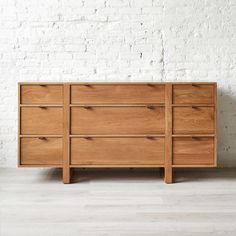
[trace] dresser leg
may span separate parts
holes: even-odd
[[[71,181],[71,172],[70,168],[63,168],[63,183],[65,184],[69,184]]]
[[[172,168],[166,168],[168,167],[165,168],[164,179],[165,183],[170,184],[172,183]]]
[[[160,167],[160,176],[163,177],[164,177],[164,167]]]

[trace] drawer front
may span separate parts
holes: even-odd
[[[138,103],[142,104],[151,103],[165,103],[165,86],[163,85],[104,85],[88,85],[90,86],[82,85],[71,85],[71,102],[81,104],[103,104],[101,103],[110,104],[133,104]]]
[[[90,109],[86,109],[82,107],[71,107],[71,133],[74,134],[164,134],[165,128],[165,111],[164,107],[154,107],[153,109],[149,109],[145,107],[91,107]]]
[[[20,161],[22,165],[58,165],[62,164],[62,153],[63,153],[62,149],[63,145],[62,138],[21,138],[21,152],[20,157],[21,157]]]
[[[173,143],[173,164],[176,165],[214,165],[214,138],[207,138],[203,137],[199,138],[182,138],[177,137],[179,138],[174,138]]]
[[[215,112],[214,107],[174,107],[173,110],[173,133],[176,134],[214,134],[215,130]]]
[[[215,90],[215,86],[213,85],[174,85],[173,88],[173,103],[176,104],[184,104],[182,103],[191,104],[213,104],[215,99],[214,98]]]
[[[88,139],[82,138],[71,138],[71,164],[78,165],[155,165],[153,164],[160,165],[164,163],[164,138],[154,138],[150,139],[146,138],[92,138]]]
[[[53,134],[57,135],[62,134],[63,128],[63,108],[47,107],[42,108],[36,107],[22,107],[21,110],[21,134],[37,134],[35,135],[42,134]]]
[[[63,102],[63,86],[59,85],[22,85],[21,88],[21,104],[62,104]]]

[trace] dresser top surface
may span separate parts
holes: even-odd
[[[50,84],[55,85],[71,84],[80,85],[88,84],[95,85],[144,85],[148,84],[155,85],[164,85],[169,84],[178,85],[189,85],[193,84],[206,85],[217,85],[217,82],[188,82],[182,82],[184,81],[178,82],[59,82],[51,81],[53,82],[47,81],[34,81],[32,82],[18,82],[19,85],[43,85],[41,84],[50,85]]]

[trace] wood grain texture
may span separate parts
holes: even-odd
[[[236,168],[175,169],[175,180],[178,184],[165,185],[157,168],[141,169],[77,169],[73,176],[73,184],[64,186],[61,183],[61,169],[54,169],[26,168],[22,169],[8,168],[0,168],[1,204],[1,236],[105,236],[214,236],[236,236]]]
[[[203,82],[199,83],[181,82],[173,83],[169,82],[161,83],[89,83],[74,82],[70,83],[55,83],[47,82],[33,83],[19,83],[18,106],[19,104],[18,144],[19,166],[58,166],[63,167],[63,183],[70,183],[72,168],[81,166],[93,168],[98,167],[165,167],[165,183],[172,183],[172,168],[181,166],[190,167],[212,167],[217,165],[217,106],[216,83]],[[48,140],[61,140],[62,150],[63,162],[56,162],[49,149],[50,145],[40,138],[44,137]],[[47,151],[46,155],[42,155],[43,151]],[[56,144],[52,143],[52,149]],[[21,155],[24,150],[24,156]]]
[[[215,117],[214,130],[215,128],[214,137],[215,135],[214,144],[214,163],[216,168],[217,164],[217,158],[218,152],[217,148],[218,144],[217,146],[218,138],[218,124],[217,126],[218,122],[217,124],[218,116],[218,105],[217,107],[218,102],[216,101],[218,101],[217,94],[217,84],[215,84],[214,87],[215,88],[214,91],[214,99],[215,107],[215,111],[214,115]]]
[[[21,150],[21,164],[26,165],[28,164],[33,165],[37,164],[38,165],[45,165],[49,164],[54,165],[58,165],[62,164],[62,150],[63,152],[62,138],[44,138],[40,137],[42,138],[21,138],[20,142]]]
[[[17,124],[18,128],[17,126],[17,163],[18,167],[20,167],[21,157],[20,153],[21,151],[20,143],[21,127],[21,109],[20,105],[21,91],[21,84],[18,83],[18,102],[17,100],[18,106],[18,112],[17,116],[18,114]]]
[[[63,104],[63,86],[59,85],[47,85],[43,84],[45,85],[22,85],[21,88],[21,104]]]
[[[149,81],[143,82],[134,82],[136,81],[130,82],[124,82],[126,81],[120,82],[114,82],[116,81],[110,82],[106,81],[94,82],[80,82],[76,81],[66,82],[45,81],[39,81],[41,82],[35,81],[29,81],[27,82],[20,82],[17,84],[24,85],[67,85],[65,84],[74,85],[85,85],[83,86],[92,85],[105,85],[103,86],[112,85],[124,85],[128,86],[133,85],[166,85],[170,84],[189,85],[215,85],[218,83],[216,82],[203,82],[205,81],[197,82],[187,82],[183,81],[175,82],[162,82],[164,81],[158,82]]]
[[[63,130],[63,108],[55,108],[49,107],[51,108],[45,107],[41,108],[37,107],[22,107],[21,110],[21,134],[62,134]]]
[[[164,164],[164,138],[87,138],[71,138],[71,164],[84,165],[129,165],[141,165],[160,164]]]
[[[173,103],[176,104],[188,103],[193,104],[213,104],[214,102],[214,94],[215,86],[213,85],[198,85],[195,84],[191,85],[173,85]]]
[[[215,132],[215,114],[214,107],[174,107],[173,110],[173,133],[176,134],[214,134]]]
[[[179,138],[174,138],[173,143],[173,164],[176,165],[215,165],[214,156],[214,138],[208,138],[204,137],[204,138],[199,137],[191,138],[181,138],[177,137]]]
[[[69,105],[70,101],[70,86],[69,84],[65,84],[64,87],[64,97],[63,101],[64,105],[63,114],[63,183],[67,184],[70,183],[71,177],[71,170],[69,165],[70,163],[70,140],[69,136],[70,130],[70,109]]]
[[[94,104],[118,104],[122,103],[127,104],[144,103],[142,104],[151,103],[165,103],[165,85],[155,85],[151,84],[147,85],[134,85],[130,84],[125,86],[123,85],[95,85],[91,84],[89,85],[72,85],[71,90],[71,103],[82,103],[87,104],[85,103]]]
[[[131,107],[127,108],[121,107],[91,107],[90,109],[86,109],[82,107],[71,107],[71,134],[136,134],[164,134],[165,130],[165,111],[164,107],[154,107],[151,109],[144,107]]]
[[[173,85],[169,84],[164,88],[166,89],[165,96],[166,105],[165,108],[165,150],[165,160],[164,177],[165,183],[170,184],[168,183],[172,183],[172,105],[172,86]]]

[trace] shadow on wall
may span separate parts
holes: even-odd
[[[229,89],[225,90],[220,88],[218,88],[218,98],[217,96],[218,102],[218,166],[223,167],[232,167],[232,166],[236,167],[236,96],[233,95]]]

